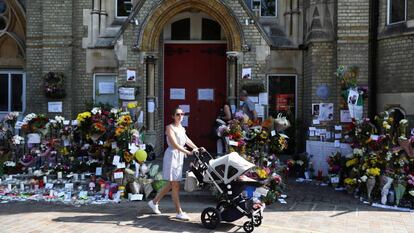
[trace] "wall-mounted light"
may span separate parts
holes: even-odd
[[[247,18],[246,20],[245,18],[245,25],[248,26],[250,24],[254,24],[254,20],[252,19]]]
[[[139,24],[139,22],[137,18],[135,17],[133,17],[130,21],[130,23],[134,23],[137,27]]]

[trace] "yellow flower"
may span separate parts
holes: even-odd
[[[380,169],[378,168],[369,168],[367,171],[368,175],[373,176],[379,176],[380,174]]]
[[[351,178],[346,178],[344,181],[345,184],[348,185],[355,185],[356,184],[356,180]]]
[[[268,175],[264,169],[257,169],[256,172],[258,174],[259,178],[264,179],[266,179]]]
[[[138,107],[137,106],[137,104],[135,102],[131,102],[127,104],[127,108],[130,109]]]
[[[80,124],[81,123],[86,119],[91,117],[91,113],[89,112],[84,112],[79,114],[78,113],[77,120]]]
[[[358,159],[357,158],[353,158],[353,159],[347,161],[346,163],[346,167],[349,167],[355,165],[358,161]]]

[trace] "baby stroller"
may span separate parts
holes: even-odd
[[[235,152],[226,155],[219,158],[215,159],[206,151],[198,151],[195,155],[195,160],[191,166],[191,170],[194,174],[200,184],[210,183],[214,184],[220,194],[219,200],[216,207],[211,207],[207,208],[202,212],[201,217],[202,224],[208,229],[214,229],[219,225],[221,221],[229,222],[233,222],[245,216],[249,218],[249,221],[245,222],[243,226],[245,232],[249,233],[253,231],[255,227],[261,226],[262,220],[262,213],[264,209],[264,205],[257,199],[262,195],[267,195],[267,189],[263,188],[257,188],[263,185],[255,180],[251,179],[248,181],[241,181],[237,179],[255,165],[247,161]],[[253,195],[252,187],[256,190]],[[250,192],[245,192],[248,187]]]

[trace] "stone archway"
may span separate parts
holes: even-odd
[[[198,10],[206,13],[219,23],[223,29],[227,40],[228,76],[228,99],[231,104],[236,104],[236,98],[237,60],[239,55],[242,51],[244,40],[241,26],[232,12],[228,7],[218,0],[182,0],[178,1],[174,0],[166,0],[152,9],[139,31],[138,35],[136,48],[142,53],[145,62],[146,78],[146,101],[147,106],[154,106],[157,99],[155,92],[155,85],[158,53],[160,48],[159,40],[163,30],[168,21],[176,15],[185,11]],[[156,134],[155,131],[155,112],[147,111],[146,123],[147,127],[147,140],[151,143],[155,143]]]
[[[226,35],[228,47],[229,51],[241,51],[243,42],[243,36],[241,27],[227,7],[218,0],[211,0],[207,1],[201,0],[184,0],[180,1],[165,1],[153,10],[141,29],[138,38],[138,46],[142,52],[157,52],[159,48],[159,38],[165,25],[171,18],[179,13],[187,10],[196,9],[205,12],[215,19],[223,28]]]

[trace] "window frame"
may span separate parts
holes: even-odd
[[[391,23],[390,21],[391,17],[390,18],[391,14],[390,16],[391,10],[391,1],[394,1],[392,0],[387,0],[387,21],[386,19],[387,25],[393,25],[397,24],[404,23],[407,21],[407,9],[408,5],[407,0],[403,0],[405,1],[404,16],[404,20],[396,22]]]
[[[22,110],[17,112],[22,113],[26,111],[26,74],[24,71],[14,70],[0,70],[0,74],[7,74],[8,76],[8,110],[6,111],[1,111],[0,109],[0,114],[6,114],[10,112],[11,112],[12,99],[12,95],[11,86],[12,85],[11,78],[12,74],[21,74],[22,76],[22,86],[23,84],[22,91]]]
[[[115,85],[115,94],[114,94],[117,98],[118,105],[113,107],[119,108],[118,107],[120,106],[119,99],[119,95],[118,90],[119,92],[118,79],[118,75],[115,73],[94,73],[93,76],[93,103],[95,106],[96,102],[96,87],[97,89],[96,82],[97,81],[96,79],[97,75],[98,77],[101,76],[114,77]]]
[[[118,19],[125,19],[129,17],[127,16],[118,16],[118,1],[120,0],[116,0],[114,1],[115,7],[115,18]],[[131,12],[133,7],[133,2],[134,1],[130,0],[131,4]]]
[[[253,2],[255,2],[255,1],[260,3],[259,16],[262,18],[277,18],[278,16],[278,0],[275,0],[275,15],[273,16],[262,16],[262,9],[261,4],[262,6],[262,0],[250,0],[251,5],[251,9],[253,12]]]

